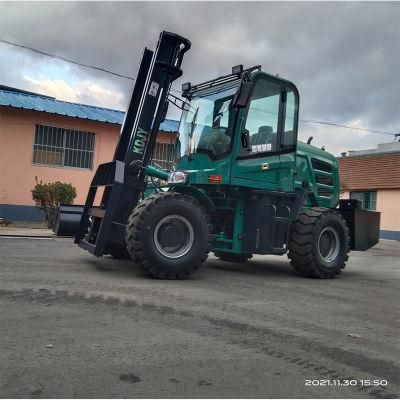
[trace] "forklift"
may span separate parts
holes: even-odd
[[[108,253],[117,258],[129,258],[143,269],[149,277],[163,279],[184,279],[196,271],[206,260],[210,251],[223,261],[245,263],[255,254],[288,255],[292,266],[302,276],[317,278],[336,278],[345,266],[355,230],[350,223],[357,207],[347,202],[339,209],[339,178],[336,158],[325,150],[297,140],[299,107],[299,92],[291,81],[262,72],[260,66],[245,69],[240,65],[232,68],[232,73],[195,85],[188,83],[182,85],[182,99],[171,94],[171,84],[182,75],[181,67],[184,55],[191,47],[190,41],[176,34],[164,31],[160,35],[155,52],[145,48],[113,161],[99,165],[92,180],[75,239],[78,246],[99,257]],[[174,154],[175,168],[169,171],[150,165],[161,121],[165,119],[170,102],[180,107],[182,114]],[[149,180],[159,179],[168,183],[149,196]],[[367,248],[377,243],[376,225],[371,224],[373,230]],[[93,205],[99,188],[102,192],[100,206]]]

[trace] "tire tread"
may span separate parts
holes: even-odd
[[[289,238],[289,248],[288,257],[292,266],[298,274],[307,277],[326,279],[336,278],[345,267],[350,249],[349,242],[349,231],[346,222],[340,213],[332,209],[318,207],[307,209],[301,212],[291,226]],[[328,271],[320,266],[313,247],[314,245],[315,231],[319,222],[324,218],[334,214],[336,219],[338,217],[345,230],[346,234],[345,243],[346,243],[345,253],[343,256],[343,262],[336,268]]]
[[[184,202],[190,202],[192,207],[201,212],[206,218],[209,233],[211,229],[209,218],[204,209],[196,200],[189,196],[174,192],[164,192],[158,193],[144,199],[134,210],[128,220],[126,231],[126,240],[127,248],[134,262],[140,265],[146,274],[153,278],[173,280],[186,278],[197,270],[207,259],[209,251],[209,245],[204,253],[198,255],[196,261],[187,266],[183,271],[175,273],[169,273],[161,269],[154,265],[146,258],[141,238],[145,227],[145,222],[146,218],[154,208],[164,202],[168,202],[173,199]]]

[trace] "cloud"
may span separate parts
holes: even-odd
[[[357,120],[358,126],[393,132],[400,132],[400,51],[400,36],[398,24],[400,17],[400,3],[392,2],[155,2],[57,2],[7,3],[0,15],[0,37],[131,76],[136,76],[143,47],[154,48],[160,31],[164,29],[178,33],[191,39],[192,49],[185,56],[183,67],[185,76],[173,85],[179,87],[182,81],[197,82],[230,72],[231,66],[242,63],[246,66],[261,64],[264,71],[284,77],[294,82],[299,89],[301,98],[300,113],[302,118],[350,124]],[[132,89],[132,82],[97,71],[70,65],[28,52],[0,45],[0,83],[29,89],[32,84],[25,77],[41,82],[38,87],[88,102],[126,109]],[[344,129],[301,123],[300,138],[312,134],[316,143],[322,143],[338,152],[391,140],[390,136],[363,133]]]
[[[52,96],[58,99],[67,101],[100,106],[104,107],[122,109],[123,107],[123,97],[122,93],[110,90],[103,87],[90,81],[83,81],[77,82],[74,86],[67,84],[63,79],[50,79],[38,80],[28,77],[24,77],[28,85],[28,90]]]

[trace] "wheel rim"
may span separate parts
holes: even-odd
[[[339,235],[336,229],[332,227],[325,227],[321,232],[319,236],[318,243],[318,249],[321,259],[325,262],[329,263],[335,260],[339,252],[340,246]]]
[[[184,256],[191,248],[194,242],[194,230],[192,224],[184,217],[180,215],[169,215],[159,221],[155,228],[153,237],[155,246],[162,255],[166,257],[175,259]]]

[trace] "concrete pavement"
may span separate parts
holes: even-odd
[[[399,337],[399,261],[400,249],[398,242],[383,241],[368,252],[353,252],[342,276],[335,280],[317,280],[300,278],[294,274],[285,257],[262,256],[244,264],[226,263],[211,257],[203,268],[186,281],[164,281],[148,279],[129,261],[115,260],[110,257],[96,258],[75,246],[70,239],[38,239],[0,238],[1,266],[0,270],[1,324],[0,397],[187,397],[260,398],[264,397],[335,398],[397,398],[400,392]],[[366,383],[376,379],[377,386]],[[312,386],[306,386],[307,380],[312,380]]]

